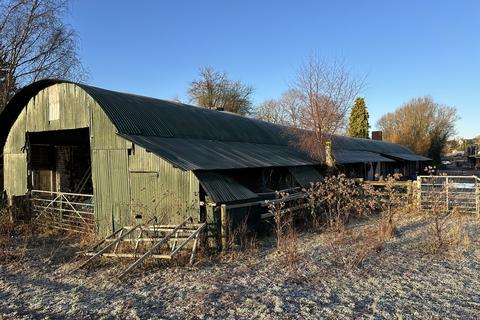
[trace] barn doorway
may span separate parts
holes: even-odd
[[[57,192],[63,192],[87,194],[93,194],[93,187],[91,173],[91,159],[90,152],[89,131],[87,127],[80,129],[27,133],[28,149],[29,184],[30,189]]]
[[[90,143],[89,128],[78,129],[27,133],[28,183],[33,208],[38,218],[43,217],[45,222],[49,225],[57,228],[80,232],[91,232],[95,229],[93,186],[92,179]]]

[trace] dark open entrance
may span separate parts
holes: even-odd
[[[56,192],[65,192],[87,194],[93,194],[93,187],[91,173],[91,160],[90,151],[89,132],[88,128],[78,129],[27,133],[28,149],[29,187],[32,190],[42,190]]]
[[[50,226],[61,229],[78,232],[92,232],[95,227],[93,193],[91,170],[91,159],[88,127],[83,129],[64,130],[32,133],[27,133],[27,146],[29,182],[29,187],[32,207],[39,218]]]

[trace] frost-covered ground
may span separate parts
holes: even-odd
[[[134,272],[126,281],[118,281],[115,276],[126,267],[117,263],[107,263],[69,275],[65,273],[78,262],[66,262],[76,249],[61,241],[39,242],[14,261],[0,263],[0,318],[13,319],[63,319],[117,318],[122,319],[315,319],[321,318],[344,319],[354,318],[397,319],[429,319],[433,318],[480,319],[480,246],[479,239],[480,223],[472,219],[468,222],[472,241],[467,252],[456,258],[424,253],[426,223],[420,219],[410,219],[400,224],[397,236],[386,243],[382,251],[372,253],[359,268],[350,270],[334,267],[330,243],[331,234],[307,234],[300,236],[301,257],[298,272],[289,273],[272,246],[272,241],[264,240],[257,251],[239,256],[200,261],[194,267],[170,266],[143,268]]]

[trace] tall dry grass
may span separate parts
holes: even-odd
[[[242,221],[232,228],[231,227],[228,233],[227,246],[226,250],[231,252],[234,251],[255,251],[257,248],[257,241],[256,233],[252,231],[248,223],[248,214]]]
[[[4,260],[10,248],[11,244],[11,237],[13,236],[14,226],[11,216],[9,208],[0,208],[0,260]]]
[[[460,257],[468,250],[471,240],[467,228],[467,217],[468,213],[461,212],[458,207],[448,207],[446,200],[447,195],[452,186],[445,184],[439,185],[431,171],[432,167],[427,168],[431,174],[430,188],[427,200],[429,204],[428,208],[419,208],[419,212],[428,221],[427,234],[427,239],[423,244],[423,248],[426,253],[433,254],[447,254],[453,257]]]
[[[295,224],[294,218],[294,214],[290,209],[286,208],[286,200],[289,194],[287,193],[281,193],[279,201],[272,202],[269,206],[269,211],[272,213],[275,224],[276,244],[278,253],[280,253],[283,259],[284,265],[291,271],[295,272],[297,269],[300,256],[298,249],[298,235]]]
[[[411,210],[415,202],[409,198],[412,194],[406,194],[405,190],[399,189],[396,182],[400,179],[401,175],[390,175],[380,180],[385,184],[382,189],[374,189],[371,185],[348,178],[344,175],[327,177],[323,182],[316,183],[309,190],[305,190],[308,196],[309,210],[308,214],[311,218],[313,227],[333,231],[333,239],[329,242],[333,258],[336,265],[349,269],[360,266],[368,256],[382,250],[386,241],[396,234],[397,220]],[[365,219],[369,225],[360,232],[348,224],[352,219],[358,222],[360,218]]]

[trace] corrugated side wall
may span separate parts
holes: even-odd
[[[100,235],[107,235],[122,226],[132,224],[141,207],[145,208],[145,217],[152,215],[162,216],[165,223],[175,223],[190,215],[198,216],[198,199],[199,183],[193,173],[175,168],[165,161],[137,146],[134,152],[130,151],[132,144],[116,134],[116,129],[101,108],[84,90],[73,84],[57,84],[43,90],[33,98],[22,112],[10,131],[4,150],[5,188],[9,197],[27,194],[27,156],[24,148],[26,132],[33,132],[83,128],[90,127],[90,138],[95,210],[97,222],[97,230]],[[59,104],[59,116],[57,120],[49,120],[49,104]]]
[[[93,102],[91,126],[92,174],[98,230],[101,235],[105,235],[117,230],[121,227],[132,223],[129,196],[130,198],[130,187],[128,169],[128,148],[132,145],[127,141],[116,134],[116,129],[98,104]]]
[[[141,214],[144,220],[149,216],[155,215],[164,223],[178,223],[184,220],[186,217],[191,216],[195,219],[199,219],[199,182],[192,171],[184,171],[174,167],[169,163],[155,155],[136,145],[130,157],[129,167],[131,186],[131,195],[132,211],[136,214]]]
[[[4,188],[9,196],[25,195],[27,192],[27,160],[26,153],[24,148],[25,144],[26,116],[26,110],[24,109],[20,114],[15,123],[14,123],[8,136],[4,148]]]

